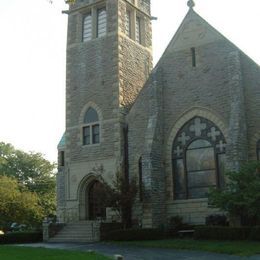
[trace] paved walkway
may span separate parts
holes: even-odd
[[[123,255],[125,260],[174,260],[172,259],[181,260],[239,260],[243,259],[254,260],[260,260],[260,255],[256,256],[248,257],[241,257],[222,254],[209,253],[207,252],[179,250],[164,249],[150,248],[144,248],[128,246],[123,246],[113,245],[106,243],[98,243],[76,244],[68,243],[64,244],[58,243],[39,243],[35,244],[25,244],[20,246],[38,247],[58,249],[76,250],[79,251],[87,251],[92,250],[101,254],[109,256],[113,256],[116,254]]]

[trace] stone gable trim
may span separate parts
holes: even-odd
[[[80,113],[79,120],[79,125],[85,124],[84,123],[84,118],[85,114],[90,107],[94,108],[97,112],[98,113],[99,121],[102,121],[103,123],[103,119],[102,112],[98,105],[95,105],[97,104],[91,101],[89,101],[83,108]]]

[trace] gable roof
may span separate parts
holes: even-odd
[[[255,65],[259,66],[233,43],[218,31],[197,13],[191,7],[183,20],[177,31],[168,45],[160,59],[157,64],[155,68],[160,64],[160,62],[166,53],[176,52],[194,47],[196,47],[213,42],[221,40],[225,40],[226,41],[233,46],[242,53],[255,63]]]

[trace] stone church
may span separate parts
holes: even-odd
[[[145,228],[162,226],[171,216],[182,216],[184,221],[190,223],[205,223],[205,217],[217,211],[208,206],[207,195],[209,187],[222,187],[225,182],[225,169],[238,169],[243,161],[260,159],[260,67],[194,11],[194,1],[188,1],[189,10],[182,23],[157,64],[153,68],[152,48],[151,5],[150,0],[78,0],[67,10],[68,22],[66,76],[66,131],[58,147],[59,152],[57,181],[58,219],[65,223],[87,220],[115,221],[117,216],[111,208],[102,208],[97,201],[98,190],[103,181],[111,185],[117,172],[122,172],[131,178],[137,178],[139,190],[131,218]]]

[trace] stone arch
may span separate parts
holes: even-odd
[[[100,177],[93,173],[90,173],[84,177],[80,182],[78,187],[77,196],[78,194],[79,208],[79,220],[84,220],[89,219],[88,199],[88,195],[89,189],[92,183],[96,181],[101,181]]]
[[[81,126],[84,122],[84,118],[85,114],[90,107],[91,107],[96,110],[97,113],[100,121],[101,122],[103,121],[102,112],[98,105],[97,106],[94,102],[90,101],[87,104],[86,103],[80,113],[79,119],[79,123]]]
[[[166,161],[165,163],[167,175],[167,184],[166,191],[169,199],[173,199],[173,189],[172,170],[173,172],[172,165],[172,146],[174,139],[175,141],[176,136],[183,125],[196,116],[204,118],[210,121],[219,127],[219,128],[223,134],[226,140],[228,140],[227,135],[228,137],[228,129],[221,116],[220,116],[213,112],[208,109],[201,107],[194,107],[190,109],[181,114],[173,124],[172,129],[169,135],[168,136],[166,145],[165,149]]]
[[[84,118],[85,114],[89,108],[91,108],[95,109],[98,115],[99,120],[100,136],[100,143],[101,143],[103,139],[102,140],[103,134],[103,117],[102,112],[99,106],[94,103],[95,102],[89,101],[83,108],[80,113],[80,115],[78,120],[79,124],[79,137],[78,135],[81,145],[83,142],[83,134]]]

